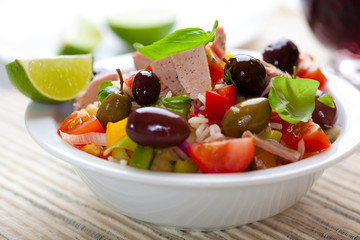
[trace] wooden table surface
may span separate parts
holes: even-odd
[[[220,231],[204,232],[189,232],[158,226],[132,219],[113,211],[102,204],[86,186],[67,163],[50,155],[39,147],[30,137],[25,128],[24,121],[24,113],[29,100],[14,89],[2,89],[0,93],[0,101],[3,105],[0,109],[0,239],[360,239],[360,150],[338,164],[326,170],[306,195],[292,207],[277,215],[267,219],[235,228]],[[268,43],[281,37],[291,38],[301,50],[312,53],[321,66],[328,67],[330,62],[331,52],[322,47],[311,34],[299,9],[280,7],[272,13],[262,31],[254,40],[241,48],[261,51]]]

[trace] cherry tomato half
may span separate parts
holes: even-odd
[[[316,80],[320,82],[319,89],[320,89],[326,84],[327,80],[327,79],[324,74],[323,74],[311,55],[303,53],[300,53],[299,58],[299,62],[297,68],[297,76],[300,78],[306,78]]]
[[[104,133],[105,131],[98,119],[94,116],[90,115],[85,111],[75,111],[67,117],[62,123],[58,130],[59,135],[60,131],[64,132],[68,134],[72,134],[76,135],[91,132],[99,132]]]
[[[251,162],[254,156],[255,150],[254,138],[236,138],[234,139],[226,140],[215,142],[202,143],[198,143],[190,144],[188,148],[190,156],[197,167],[202,171],[206,173],[221,173],[240,172],[247,168]]]
[[[283,126],[282,133],[282,139],[286,144],[288,146],[293,149],[297,150],[298,148],[299,141],[303,139],[305,147],[305,152],[315,152],[323,150],[328,148],[332,145],[330,141],[319,125],[315,123],[311,120],[307,122],[300,122],[296,124],[292,124],[288,123]]]

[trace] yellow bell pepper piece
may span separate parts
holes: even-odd
[[[126,118],[124,119],[114,123],[110,122],[107,123],[106,132],[106,147],[108,148],[115,144],[117,141],[126,135],[126,127],[128,118]]]

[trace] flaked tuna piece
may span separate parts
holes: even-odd
[[[149,65],[151,64],[153,60],[150,59],[145,56],[139,52],[135,51],[132,55],[134,63],[135,69],[138,70],[144,69]]]
[[[74,106],[74,110],[78,110],[84,108],[89,104],[93,103],[98,100],[97,95],[99,92],[98,88],[101,83],[107,80],[116,81],[114,80],[119,80],[118,74],[115,72],[104,72],[106,73],[102,73],[95,75],[93,79],[89,84],[86,89],[77,94],[75,98]]]
[[[180,83],[178,79],[178,75],[171,57],[170,56],[168,57],[162,58],[155,61],[150,64],[152,70],[162,83],[168,87],[174,95],[184,94],[186,93],[184,88]]]
[[[262,96],[264,96],[268,94],[270,90],[271,86],[271,80],[273,77],[280,76],[291,77],[289,74],[284,72],[278,68],[271,64],[263,60],[260,60],[260,61],[263,65],[265,68],[267,75],[268,84],[267,86],[261,95]]]
[[[242,136],[243,137],[250,137],[254,138],[254,141],[256,146],[276,155],[281,157],[291,162],[294,162],[300,160],[301,154],[301,153],[297,151],[287,147],[274,140],[262,138],[254,134],[249,131],[245,131]]]
[[[218,27],[216,30],[215,34],[215,38],[211,46],[212,49],[219,58],[222,59],[226,56],[226,35],[224,30],[223,27]]]
[[[200,46],[183,52],[181,52],[171,55],[171,58],[175,67],[179,82],[184,87],[185,91],[189,94],[191,98],[197,98],[199,94],[205,94],[206,91],[211,90],[211,80],[207,58],[204,44]]]

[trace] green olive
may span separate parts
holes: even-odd
[[[128,117],[131,107],[132,106],[131,101],[128,95],[119,90],[115,91],[106,97],[102,102],[98,109],[96,116],[105,130],[108,122],[116,122]]]
[[[232,137],[241,137],[244,132],[248,130],[254,133],[258,133],[265,129],[268,124],[269,123],[272,111],[267,98],[260,97],[258,98],[251,98],[237,104],[233,107],[228,110],[224,116],[222,122],[221,127],[223,132],[225,136]]]

